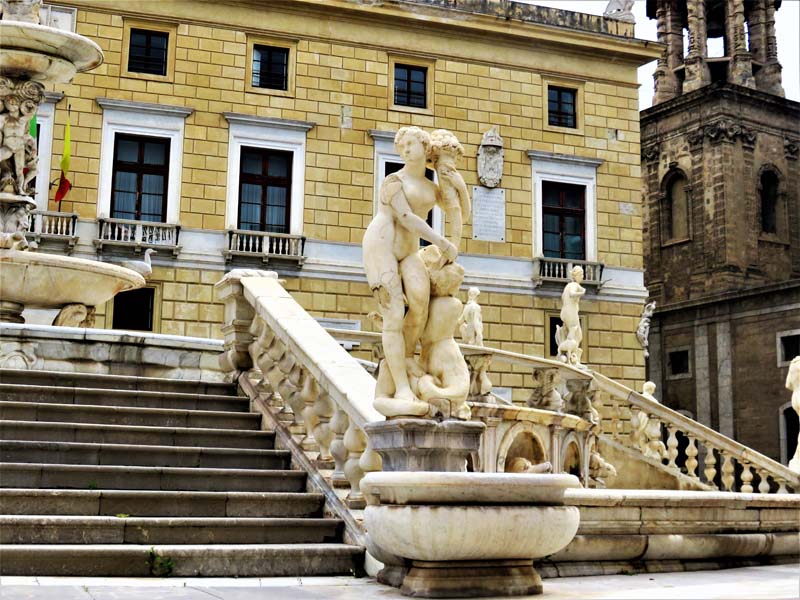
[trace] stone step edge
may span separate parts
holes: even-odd
[[[245,501],[252,500],[308,499],[312,498],[323,501],[325,497],[321,492],[252,492],[230,491],[207,491],[139,490],[129,490],[107,489],[86,490],[51,488],[0,488],[0,498],[12,498],[21,496],[56,497],[80,497],[119,499],[131,497],[143,500],[148,498],[161,497],[168,499],[172,497],[185,499],[190,496],[199,499],[224,499]]]
[[[274,477],[304,477],[308,474],[299,470],[271,469],[251,469],[187,467],[162,467],[111,465],[81,465],[38,463],[16,463],[0,462],[0,472],[14,470],[22,471],[29,470],[72,471],[77,473],[86,472],[101,472],[106,471],[127,473],[133,475],[140,473],[160,473],[168,475],[180,476],[191,475],[208,477],[209,476]]]
[[[28,440],[8,440],[0,438],[0,449],[17,447],[24,448],[33,448],[40,450],[90,451],[95,449],[102,450],[126,451],[134,453],[141,452],[151,453],[158,452],[181,454],[232,455],[260,456],[291,457],[290,451],[281,449],[257,449],[218,447],[192,446],[141,445],[131,444],[117,444],[101,442],[94,443],[88,442],[71,442]]]
[[[274,431],[206,428],[198,427],[179,427],[175,426],[169,427],[138,425],[130,425],[87,423],[51,421],[5,420],[0,420],[0,429],[6,426],[22,426],[36,428],[56,427],[63,428],[76,428],[84,430],[113,430],[121,432],[162,433],[173,432],[190,433],[194,435],[225,435],[238,436],[245,435],[251,437],[274,437]]]
[[[156,408],[103,405],[92,405],[17,401],[0,401],[0,408],[4,407],[15,408],[45,407],[51,409],[59,409],[86,412],[128,413],[146,415],[191,415],[207,417],[232,418],[243,418],[248,417],[252,419],[261,418],[260,414],[249,412],[198,410],[170,408]]]
[[[123,517],[99,515],[95,516],[71,515],[0,515],[0,527],[25,526],[45,526],[49,527],[70,526],[80,526],[84,528],[95,526],[122,525],[137,527],[147,526],[176,527],[272,527],[322,526],[337,527],[342,523],[341,519],[320,517],[167,517],[131,516]]]
[[[183,400],[203,400],[207,399],[215,401],[244,403],[249,401],[246,397],[218,394],[193,393],[146,390],[132,390],[108,388],[75,387],[67,386],[42,386],[30,384],[0,383],[0,392],[40,392],[45,391],[49,393],[72,393],[73,396],[86,395],[135,396],[143,398],[169,398]]]
[[[28,377],[32,376],[57,379],[85,379],[109,382],[138,382],[169,385],[204,386],[235,389],[235,384],[225,382],[205,381],[197,379],[179,379],[129,375],[121,375],[94,373],[69,372],[42,370],[33,372],[26,369],[18,369],[0,368],[0,379],[5,372],[12,376]]]

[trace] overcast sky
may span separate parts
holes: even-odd
[[[779,58],[782,67],[783,85],[787,98],[800,102],[800,35],[800,0],[783,0],[782,6],[777,13],[776,30]],[[602,15],[609,0],[517,0],[534,4],[559,8],[590,14]],[[641,39],[656,40],[656,21],[647,18],[645,12],[646,0],[635,0],[634,13],[636,20],[636,37]],[[655,60],[639,69],[640,87],[639,100],[640,110],[651,106],[653,91],[653,81],[652,76],[656,65]],[[721,55],[721,39],[709,40],[709,55]]]

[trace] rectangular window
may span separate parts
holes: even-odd
[[[143,73],[162,76],[167,75],[167,65],[169,41],[169,32],[131,28],[127,70],[130,72]]]
[[[116,134],[113,165],[111,199],[111,217],[156,222],[166,222],[170,143],[169,139],[121,134]]]
[[[780,358],[782,363],[790,363],[795,357],[800,356],[800,332],[799,334],[780,336],[781,357]]]
[[[289,48],[272,47],[261,45],[254,45],[253,50],[252,81],[253,87],[287,91],[289,87]]]
[[[548,86],[548,124],[552,126],[573,128],[577,128],[576,95],[578,90],[551,86]]]
[[[543,253],[545,257],[581,260],[585,260],[585,186],[548,181],[542,181],[542,213]]]
[[[112,329],[143,331],[153,331],[155,301],[155,288],[147,287],[121,293],[115,296],[113,302],[113,318]]]
[[[239,209],[239,228],[247,230],[280,233],[289,233],[291,204],[292,152],[259,148],[241,147]]]
[[[394,104],[402,106],[407,106],[417,108],[427,108],[426,80],[427,78],[427,67],[421,66],[398,64],[394,65]]]
[[[678,350],[668,353],[668,368],[669,376],[672,377],[686,376],[690,375],[690,367],[689,350]]]

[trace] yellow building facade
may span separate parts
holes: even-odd
[[[204,2],[195,0],[136,1],[77,0],[51,7],[50,18],[97,42],[106,56],[102,67],[76,76],[72,85],[52,91],[39,115],[40,170],[57,179],[67,119],[71,122],[71,191],[59,208],[42,176],[34,231],[41,250],[116,262],[139,258],[145,248],[155,248],[149,296],[98,308],[97,327],[131,326],[124,316],[137,307],[147,312],[149,329],[166,334],[221,338],[222,306],[213,300],[213,285],[231,268],[277,269],[295,298],[314,315],[338,326],[375,329],[365,315],[376,308],[361,268],[361,237],[374,212],[377,188],[399,160],[391,139],[405,125],[452,130],[466,149],[461,171],[470,191],[494,211],[504,210],[504,232],[492,234],[471,219],[464,228],[459,261],[466,267],[465,287],[480,287],[486,345],[548,357],[569,264],[584,264],[589,292],[581,304],[585,338],[584,362],[627,384],[639,386],[644,377],[644,360],[635,333],[644,300],[637,67],[658,57],[661,46],[634,39],[632,23],[509,2],[460,2],[457,10],[435,0],[374,3],[334,0]],[[494,127],[502,138],[504,163],[501,182],[493,193],[479,182],[477,157],[484,133]],[[495,372],[494,384],[522,401],[527,373]],[[436,210],[429,222],[443,232],[444,219]]]

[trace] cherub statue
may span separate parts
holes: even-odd
[[[445,418],[468,420],[471,414],[467,401],[470,387],[470,376],[468,367],[454,338],[456,326],[462,311],[462,302],[453,296],[463,281],[464,269],[456,263],[442,264],[441,253],[437,247],[429,246],[419,251],[431,275],[431,298],[428,320],[421,339],[422,345],[420,363],[424,373],[415,384],[419,398],[432,405]]]
[[[2,20],[26,22],[40,24],[40,18],[39,11],[43,0],[3,0],[0,3],[0,16],[2,16]]]
[[[4,101],[6,112],[0,114],[0,164],[4,161],[13,161],[13,177],[14,191],[19,194],[23,194],[25,186],[25,177],[24,173],[26,148],[26,139],[28,122],[32,116],[31,104],[35,108],[35,104],[27,100],[21,102],[19,98],[13,95],[6,97]],[[10,166],[10,162],[5,163]]]
[[[610,0],[604,12],[604,17],[632,23],[636,22],[632,11],[635,3],[634,0]]]
[[[594,449],[590,454],[589,467],[589,476],[593,487],[598,488],[606,488],[606,479],[617,475],[616,468],[610,463],[603,458],[601,454]]]
[[[565,286],[561,296],[562,304],[560,315],[563,325],[556,327],[555,339],[558,345],[558,356],[562,361],[574,366],[583,367],[580,361],[582,352],[581,343],[583,337],[579,314],[579,303],[581,298],[587,291],[580,285],[583,280],[584,274],[582,267],[576,265],[570,272],[572,281]]]
[[[786,388],[792,391],[791,406],[800,417],[800,356],[797,356],[791,361],[786,381]],[[800,435],[798,435],[798,441],[795,453],[788,466],[793,471],[800,473]]]
[[[537,369],[533,371],[534,384],[533,389],[530,397],[527,402],[529,407],[558,412],[563,412],[565,401],[559,390],[561,383],[561,376],[558,369]]]
[[[656,302],[652,301],[644,306],[641,314],[641,318],[636,331],[636,337],[643,349],[644,357],[649,358],[649,339],[650,323],[656,307]]]
[[[464,343],[474,345],[483,346],[483,326],[481,308],[477,301],[480,291],[477,287],[471,287],[468,291],[468,300],[460,317],[458,322],[461,338]]]
[[[453,246],[460,247],[462,228],[463,223],[467,221],[471,212],[471,202],[466,185],[461,175],[456,168],[458,160],[464,156],[464,149],[453,133],[447,130],[440,129],[434,131],[431,135],[431,144],[430,157],[438,176],[438,181],[441,198],[440,203],[451,226],[448,237]]]
[[[95,325],[96,307],[77,303],[72,304],[68,304],[63,307],[55,318],[52,324],[54,326],[91,328]]]

